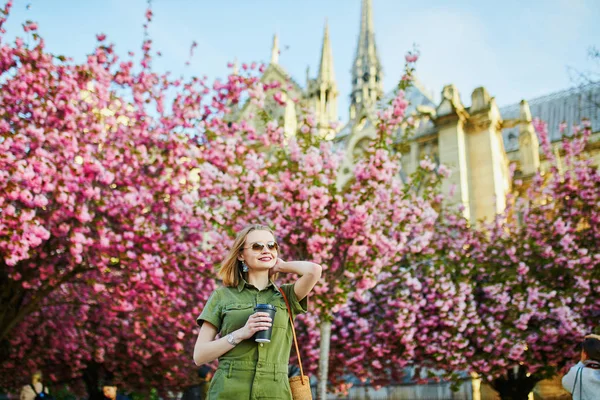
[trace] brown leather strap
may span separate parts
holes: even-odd
[[[299,348],[295,331],[294,323],[290,306],[287,297],[281,288],[278,288],[278,289],[282,295],[285,302],[288,310],[289,318],[292,330],[294,342],[299,364],[302,384],[305,382],[303,370]]]

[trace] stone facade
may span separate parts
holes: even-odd
[[[540,118],[548,123],[549,132],[556,154],[560,155],[562,137],[568,135],[572,125],[581,123],[583,119],[589,120],[594,133],[587,150],[596,163],[600,165],[600,83],[594,83],[503,107],[498,107],[495,100],[484,87],[477,88],[471,95],[471,104],[467,106],[462,102],[458,88],[449,84],[442,89],[440,102],[436,104],[418,80],[406,95],[411,103],[409,110],[418,120],[418,127],[412,141],[403,153],[403,172],[410,175],[421,159],[426,157],[450,167],[452,175],[444,184],[445,193],[453,192],[448,202],[463,207],[464,216],[474,224],[492,218],[504,209],[506,195],[513,189],[508,165],[516,165],[515,178],[526,181],[538,171],[546,167],[539,148],[539,141],[532,124],[533,118]],[[333,56],[329,36],[329,27],[325,26],[317,77],[312,79],[307,69],[306,84],[304,88],[292,80],[279,63],[278,40],[274,38],[271,62],[263,76],[263,81],[276,80],[282,82],[287,103],[283,117],[286,134],[294,134],[301,106],[314,110],[319,133],[324,137],[334,140],[345,153],[338,184],[341,188],[350,178],[355,161],[375,133],[375,112],[394,95],[383,93],[383,73],[376,45],[371,0],[363,0],[359,35],[355,59],[351,71],[352,86],[349,120],[339,125],[338,112],[338,92],[333,65]],[[568,127],[564,134],[557,127],[564,122]],[[245,107],[244,112],[251,113],[251,107]]]
[[[539,141],[532,124],[533,117],[548,121],[549,134],[555,155],[560,156],[563,138],[568,137],[571,127],[587,119],[591,125],[593,134],[586,150],[596,165],[600,165],[600,82],[576,89],[572,89],[502,108],[497,107],[494,100],[484,88],[477,88],[472,94],[470,107],[464,106],[454,85],[447,85],[442,92],[442,100],[435,110],[431,110],[426,114],[421,113],[421,123],[411,144],[411,151],[405,154],[405,170],[412,172],[420,158],[429,157],[449,167],[454,172],[445,185],[445,189],[454,188],[454,194],[450,199],[451,203],[464,206],[464,215],[473,223],[493,218],[495,214],[503,211],[505,206],[505,196],[513,189],[508,165],[515,164],[514,178],[527,181],[536,173],[548,169],[539,147]],[[564,121],[568,127],[565,132],[560,133],[559,124]],[[435,149],[432,153],[423,149]]]

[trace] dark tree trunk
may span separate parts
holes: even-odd
[[[495,379],[491,385],[499,394],[502,400],[528,400],[529,393],[533,390],[540,378],[533,375],[527,376],[527,370],[519,365],[517,372],[516,369],[509,369],[505,377]]]
[[[1,339],[0,342],[0,360],[7,360],[9,356],[11,347],[11,345],[8,339]]]
[[[104,396],[101,390],[100,385],[100,380],[103,376],[103,367],[97,363],[93,363],[88,365],[83,374],[83,379],[85,383],[88,396],[88,400],[104,400]]]

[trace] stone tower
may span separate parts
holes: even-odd
[[[336,84],[331,46],[330,42],[328,25],[326,21],[325,25],[318,76],[313,80],[308,79],[307,86],[307,94],[309,105],[315,112],[317,122],[317,126],[321,135],[330,139],[335,136],[336,130],[331,124],[338,121],[338,97],[339,93]]]
[[[352,86],[350,112],[350,119],[358,118],[364,109],[368,109],[376,105],[376,103],[383,95],[383,73],[376,46],[375,39],[372,6],[372,0],[362,0],[361,23],[358,43],[354,63],[352,69]]]
[[[273,37],[273,41],[271,53],[271,64],[278,65],[279,63],[279,40],[277,35],[276,33]]]
[[[519,139],[520,168],[524,178],[529,178],[538,172],[540,165],[539,142],[538,138],[532,123],[532,118],[530,108],[528,102],[525,100],[520,101],[519,128]]]
[[[462,103],[457,88],[453,85],[447,85],[442,92],[442,100],[436,111],[437,115],[433,122],[436,126],[439,150],[439,162],[452,169],[452,176],[443,183],[445,193],[449,192],[450,187],[454,187],[454,194],[449,200],[450,204],[462,205],[464,215],[473,225],[483,220],[490,220],[505,209],[505,198],[511,187],[508,163],[501,134],[502,118],[494,100],[484,87],[476,88],[472,94],[471,106],[467,109]]]

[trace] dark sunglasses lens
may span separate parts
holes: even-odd
[[[279,250],[279,247],[277,242],[268,242],[267,245],[270,251],[271,250]]]
[[[252,244],[252,250],[257,251],[262,251],[264,247],[264,244],[259,242],[257,242]]]

